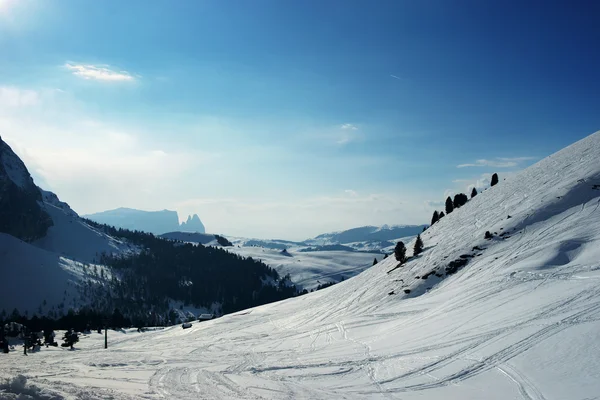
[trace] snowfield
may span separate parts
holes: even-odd
[[[109,350],[102,349],[102,336],[94,333],[82,339],[74,351],[49,348],[25,357],[18,349],[8,355],[0,354],[0,398],[69,399],[344,399],[528,399],[599,399],[600,390],[600,131],[481,193],[423,233],[425,251],[398,268],[392,256],[354,277],[322,291],[195,324],[185,331],[179,326],[152,332],[110,332]],[[456,260],[466,260],[467,264],[447,275]],[[485,231],[495,233],[491,240],[484,240]]]
[[[286,255],[278,249],[248,246],[249,247],[224,247],[227,251],[262,261],[277,271],[280,276],[290,275],[292,282],[300,289],[314,290],[320,284],[340,281],[357,275],[366,269],[372,266],[374,258],[381,260],[384,254],[376,252],[370,253],[350,251],[325,251],[303,252],[294,247],[289,247]]]

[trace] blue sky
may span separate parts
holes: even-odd
[[[198,213],[210,231],[233,235],[301,239],[328,231],[369,224],[427,223],[434,208],[448,194],[467,190],[470,185],[483,186],[493,171],[507,176],[600,128],[600,25],[600,3],[589,1],[554,2],[406,1],[162,1],[0,0],[0,135],[23,157],[39,185],[54,191],[81,214],[124,206],[145,209],[177,209],[182,219],[189,213]]]

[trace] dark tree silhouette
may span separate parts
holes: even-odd
[[[73,350],[73,345],[79,341],[79,337],[77,333],[70,329],[64,334],[63,339],[64,343],[60,346],[63,347],[69,347]]]
[[[491,182],[491,186],[496,186],[494,185],[498,184],[499,180],[497,173],[495,173],[492,175]]]
[[[445,206],[445,208],[446,214],[450,214],[454,209],[453,201],[452,200],[450,196],[446,199]]]
[[[377,264],[378,262],[376,258],[375,257],[372,266],[373,264],[373,266]]]
[[[478,193],[475,187],[472,190],[471,194],[471,198],[474,198]]]
[[[439,213],[439,219],[443,219],[441,218],[445,217],[445,215],[443,211]]]
[[[431,225],[435,224],[439,219],[439,215],[437,211],[438,210],[434,211],[431,222]]]
[[[421,253],[423,249],[424,245],[420,235],[418,235],[414,245],[413,252],[413,253],[415,256]]]
[[[453,201],[453,205],[455,209],[460,207],[467,203],[468,199],[468,198],[464,193],[460,193],[455,195]]]
[[[401,264],[405,262],[406,260],[406,249],[404,243],[400,240],[395,247],[394,253],[396,260],[400,262]]]

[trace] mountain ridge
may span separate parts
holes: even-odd
[[[177,211],[168,210],[166,209],[158,211],[148,211],[124,207],[114,209],[96,213],[83,215],[83,217],[99,223],[113,226],[119,228],[142,231],[159,235],[177,231],[205,233],[205,228],[197,214],[189,215],[186,221],[180,223]]]

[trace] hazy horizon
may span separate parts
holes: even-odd
[[[192,1],[127,1],[82,2],[75,0],[0,0],[0,135],[24,161],[39,186],[55,193],[81,215],[123,207],[150,210],[174,209],[183,218],[197,213],[210,232],[246,237],[300,240],[323,233],[367,225],[426,224],[448,195],[486,186],[495,171],[501,179],[600,129],[599,99],[600,31],[595,21],[600,5],[588,2],[536,5],[519,2],[489,3],[485,2],[309,1],[296,2]]]

